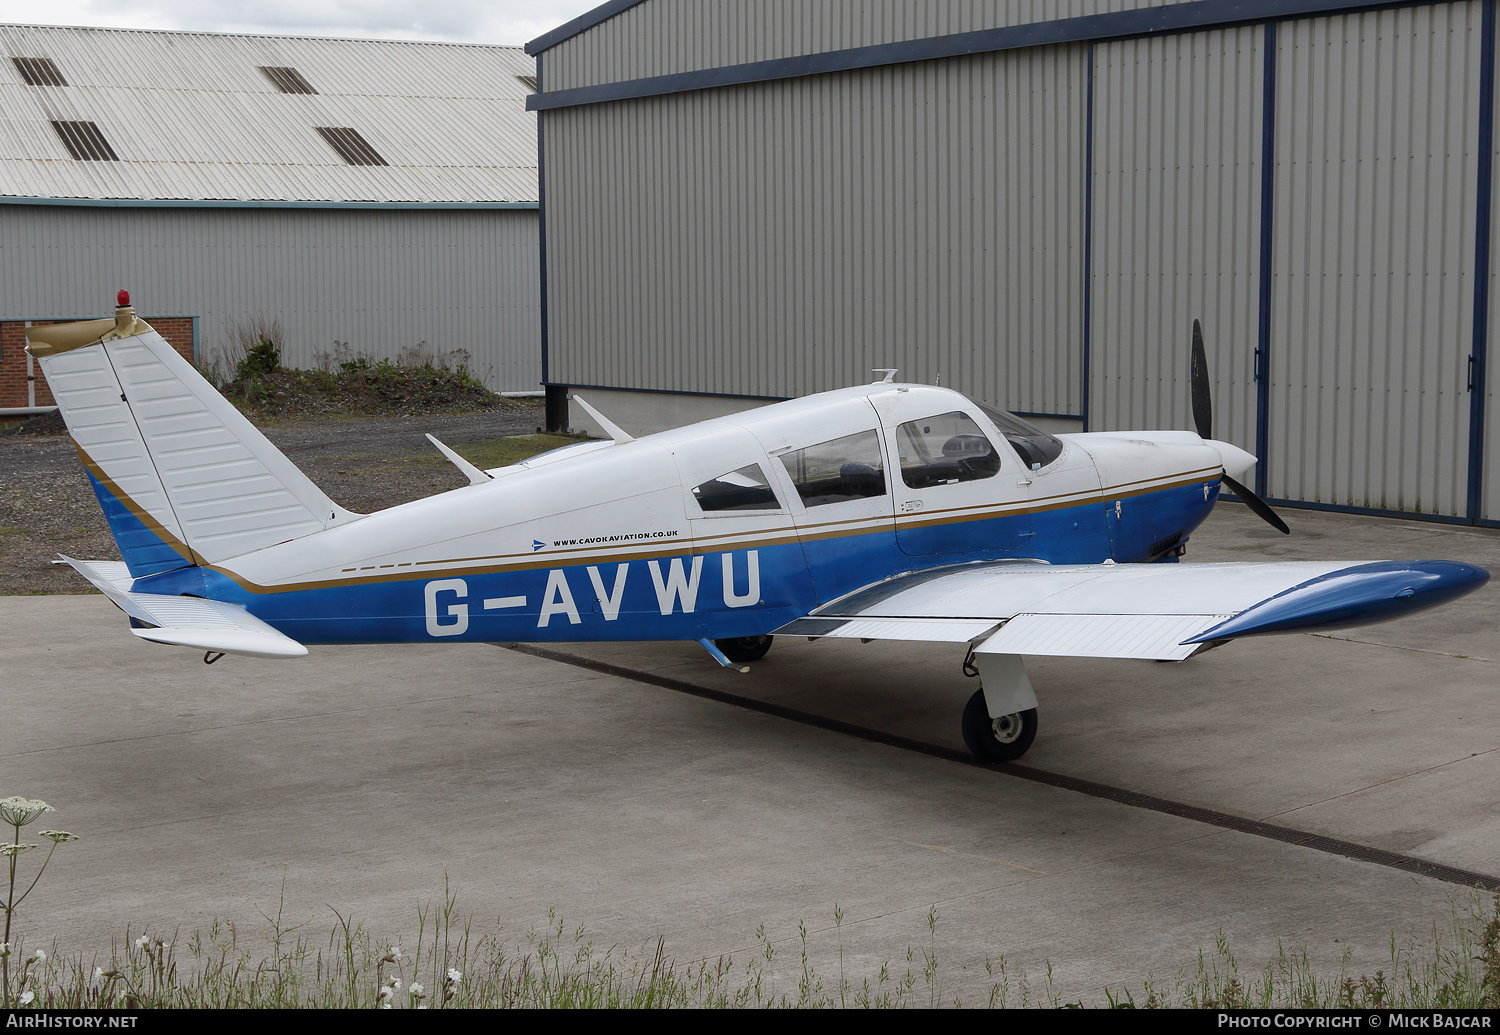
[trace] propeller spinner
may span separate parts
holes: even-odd
[[[1212,403],[1207,362],[1200,321],[1196,318],[1193,323],[1191,365],[1191,393],[1193,417],[1197,434],[1206,441],[1212,441]],[[1221,480],[1254,513],[1283,534],[1290,534],[1289,526],[1258,495],[1229,475],[1226,470]]]

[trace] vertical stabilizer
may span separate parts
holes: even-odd
[[[154,330],[131,315],[130,323],[103,321],[28,329],[28,349],[38,360],[95,488],[131,574],[136,577],[191,564],[212,563],[318,531],[359,517],[336,506]],[[103,325],[111,329],[86,344],[75,343]]]

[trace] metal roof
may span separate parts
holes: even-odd
[[[553,47],[645,1],[646,0],[605,0],[607,1],[529,42],[524,49],[528,54],[535,55]]]
[[[539,196],[535,115],[524,110],[529,87],[517,77],[535,75],[535,62],[518,47],[39,26],[0,25],[0,199],[47,198],[340,203],[449,203],[536,202]],[[119,160],[75,160],[52,123],[94,123]],[[355,129],[387,165],[349,165],[317,128]],[[27,85],[13,58],[51,58],[68,86]],[[282,93],[263,68],[295,69],[317,93]]]

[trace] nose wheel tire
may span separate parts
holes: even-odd
[[[984,761],[1011,762],[1023,756],[1032,744],[1037,730],[1037,708],[991,718],[982,687],[970,699],[962,716],[962,730],[964,741],[974,755]]]
[[[738,664],[758,661],[766,655],[772,645],[773,637],[767,635],[713,640],[714,644],[730,661]]]

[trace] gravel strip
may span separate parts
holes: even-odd
[[[355,512],[372,512],[466,485],[468,481],[425,440],[428,431],[456,449],[466,442],[535,433],[545,421],[541,404],[528,402],[472,415],[279,421],[261,430],[336,502]],[[7,435],[0,438],[0,595],[93,592],[70,568],[51,563],[60,552],[84,559],[116,559],[120,557],[71,440],[65,435]]]

